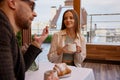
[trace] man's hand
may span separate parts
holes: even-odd
[[[37,45],[39,48],[43,42],[47,37],[49,33],[47,25],[43,30],[42,34],[40,35],[42,36],[38,36],[35,34],[33,38],[35,40],[32,42],[36,43],[34,44]]]
[[[24,54],[27,50],[29,46],[28,44],[24,43],[24,44],[21,48],[22,53]]]

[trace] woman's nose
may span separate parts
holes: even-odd
[[[67,21],[70,21],[70,18],[68,18]]]

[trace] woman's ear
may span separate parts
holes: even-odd
[[[6,0],[8,1],[8,5],[11,9],[15,9],[16,8],[15,3],[16,0]]]

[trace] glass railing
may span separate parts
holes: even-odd
[[[88,15],[87,20],[87,26],[85,30],[84,29],[84,34],[86,37],[87,42],[90,43],[95,43],[110,44],[119,44],[120,46],[120,23],[119,25],[120,21],[120,14],[116,13],[112,14],[92,14]]]

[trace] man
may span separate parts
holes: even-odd
[[[23,56],[18,46],[17,40],[15,36],[16,36],[17,32],[23,30],[23,29],[27,29],[31,26],[32,20],[36,17],[36,13],[34,11],[34,7],[35,5],[34,0],[0,0],[0,80],[24,80],[25,76],[25,72],[29,67],[35,59],[37,56],[41,51],[40,47],[42,43],[46,38],[48,35],[48,28],[46,27],[43,31],[42,35],[40,37],[36,36],[34,36],[34,40],[29,47],[24,55]]]

